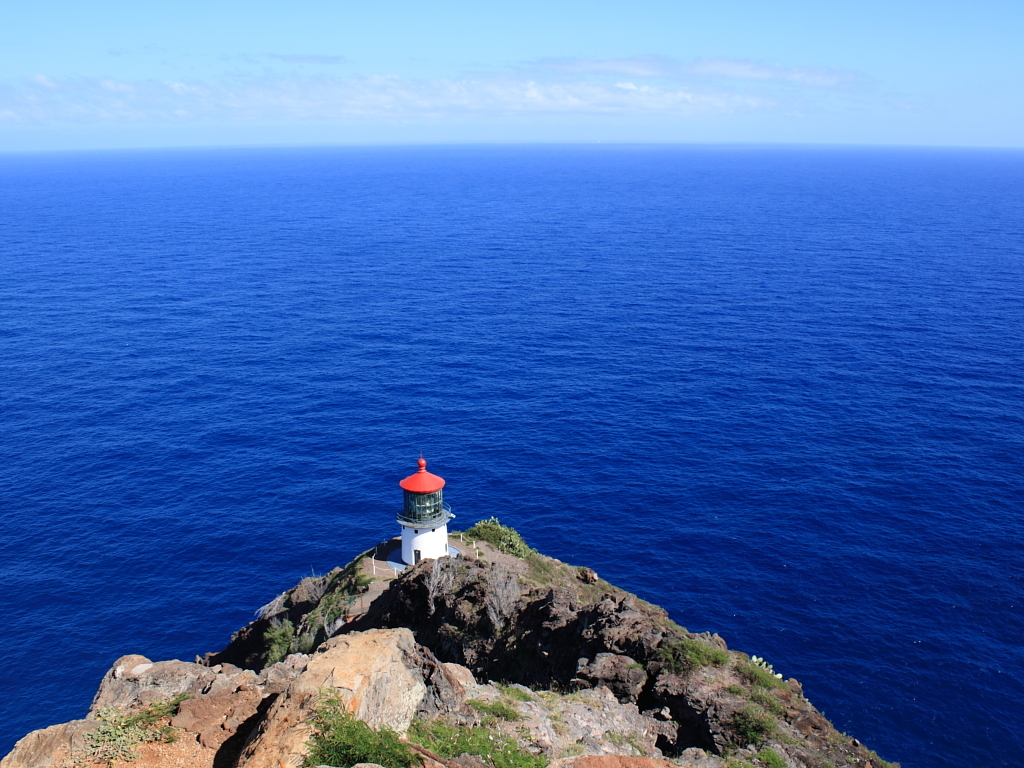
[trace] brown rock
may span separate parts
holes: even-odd
[[[90,716],[101,708],[114,707],[131,708],[138,705],[144,705],[183,693],[199,694],[218,677],[217,673],[203,665],[175,660],[152,663],[144,657],[136,655],[120,657],[105,675],[90,707]]]
[[[306,753],[306,744],[312,729],[307,722],[322,688],[335,691],[355,717],[375,728],[385,725],[404,733],[418,713],[453,712],[462,706],[461,687],[426,649],[417,645],[410,630],[404,628],[353,633],[330,639],[322,651],[310,657],[304,670],[274,702],[255,736],[243,750],[238,764],[239,768],[278,768],[298,762]]]
[[[95,721],[83,720],[76,720],[31,732],[16,743],[12,751],[0,761],[0,768],[48,768],[52,765],[56,768],[64,760],[54,763],[56,758],[67,756],[70,752],[85,747],[84,734],[96,729],[98,725]]]
[[[258,691],[240,691],[233,693],[220,693],[204,695],[182,702],[178,713],[171,721],[171,725],[189,732],[198,734],[200,743],[205,747],[217,749],[235,733],[240,725],[256,713],[262,698]]]
[[[828,721],[822,716],[814,711],[809,711],[804,713],[793,721],[793,727],[798,731],[805,736],[815,732],[822,732],[828,729],[829,725]]]

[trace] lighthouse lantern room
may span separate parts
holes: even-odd
[[[426,460],[419,458],[419,470],[400,482],[404,495],[404,505],[397,518],[397,522],[402,526],[402,560],[410,566],[426,558],[438,558],[449,556],[448,546],[447,523],[454,517],[449,506],[443,503],[442,490],[445,484],[445,479],[426,471]]]

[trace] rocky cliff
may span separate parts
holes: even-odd
[[[415,761],[431,768],[657,768],[667,763],[698,768],[757,766],[803,768],[884,768],[887,764],[852,737],[840,733],[807,701],[797,680],[782,680],[764,661],[730,649],[718,635],[691,633],[671,620],[665,611],[601,580],[593,570],[568,565],[530,550],[512,530],[494,523],[481,523],[456,542],[463,557],[424,561],[398,575],[386,563],[395,542],[386,542],[322,577],[309,577],[262,608],[253,622],[237,631],[225,649],[192,663],[122,656],[104,678],[86,718],[28,734],[0,764],[0,768],[36,768],[134,761],[136,765],[259,768],[303,765],[312,743],[325,738],[324,701],[384,734],[398,733]],[[135,746],[115,747],[131,727]]]

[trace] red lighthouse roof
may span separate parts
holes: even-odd
[[[418,462],[419,466],[419,470],[400,482],[400,487],[407,491],[418,493],[432,493],[440,490],[445,484],[445,480],[438,476],[430,473],[426,471],[427,461],[421,457]]]

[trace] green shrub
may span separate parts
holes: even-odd
[[[304,763],[306,767],[329,765],[339,768],[347,768],[358,763],[375,763],[388,768],[404,768],[419,765],[422,761],[400,738],[398,733],[386,726],[376,731],[349,713],[340,697],[334,692],[322,694],[311,718],[313,733],[308,743],[309,751]]]
[[[773,750],[769,748],[763,748],[758,753],[758,757],[763,764],[768,768],[786,768],[786,761]]]
[[[706,643],[688,638],[682,638],[678,640],[665,640],[655,653],[655,658],[663,663],[668,670],[676,674],[683,674],[702,666],[722,666],[728,662],[728,653],[722,649],[711,646]]]
[[[129,762],[139,757],[137,747],[146,742],[163,741],[170,744],[176,739],[176,730],[168,724],[157,725],[163,720],[175,715],[181,702],[192,697],[188,694],[180,694],[171,699],[156,702],[134,714],[128,714],[115,707],[104,708],[97,711],[96,718],[100,725],[94,730],[83,735],[85,747],[73,756],[75,763],[79,765],[96,762],[103,762],[112,767],[116,762]]]
[[[773,689],[771,688],[781,689],[786,687],[785,683],[770,672],[763,668],[755,664],[748,661],[741,661],[736,666],[737,673],[752,686]]]
[[[466,537],[485,541],[501,552],[519,557],[525,558],[536,551],[528,546],[520,534],[512,528],[501,524],[496,516],[477,523],[464,533]]]
[[[509,737],[482,727],[457,727],[443,720],[414,723],[410,729],[410,737],[423,746],[447,759],[453,759],[464,753],[481,757],[492,768],[544,768],[549,761],[545,757],[533,755]]]
[[[501,691],[502,695],[515,700],[523,702],[530,702],[535,700],[533,696],[519,688],[509,685],[498,684],[497,687]]]
[[[777,727],[775,719],[760,707],[753,704],[749,704],[733,715],[730,722],[731,727],[734,732],[734,741],[740,747],[752,744],[759,746],[775,734]]]
[[[750,695],[750,700],[762,706],[768,712],[778,717],[784,716],[785,710],[783,706],[769,690],[755,688]]]
[[[517,721],[523,719],[518,711],[507,703],[502,701],[494,702],[487,702],[476,699],[466,701],[470,706],[477,711],[507,721]]]
[[[264,660],[265,666],[270,666],[284,659],[289,653],[295,634],[294,626],[288,618],[278,623],[272,623],[265,632],[263,638],[266,649]]]

